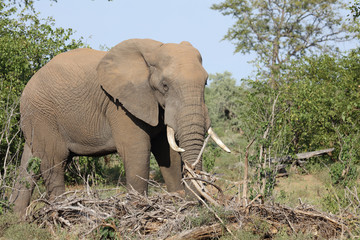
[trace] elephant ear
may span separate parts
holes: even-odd
[[[120,43],[111,49],[103,58],[98,65],[97,69],[98,79],[102,88],[113,97],[115,102],[118,100],[132,115],[153,126],[158,125],[158,104],[149,83],[150,75],[150,71],[149,67],[153,64],[154,58],[153,53],[163,44],[160,42],[148,39],[130,39]]]

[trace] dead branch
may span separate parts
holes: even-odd
[[[216,238],[222,235],[223,235],[223,229],[221,225],[222,224],[217,223],[209,226],[204,226],[198,227],[181,232],[180,233],[166,239],[167,240],[172,240],[191,239],[207,239]]]
[[[217,206],[221,205],[209,194],[209,192],[206,187],[202,181],[194,180],[195,179],[200,177],[200,178],[202,177],[198,175],[190,168],[188,163],[184,162],[184,168],[186,171],[184,175],[186,179],[187,178],[191,179],[193,180],[190,180],[192,184],[196,189],[200,195],[206,199],[208,201],[216,206]],[[186,181],[182,181],[185,183],[186,183]],[[190,190],[192,190],[191,188]]]
[[[210,134],[209,134],[204,141],[203,145],[199,154],[195,162],[191,165],[192,169],[195,169],[196,166],[200,161],[205,148],[209,140],[210,136]]]

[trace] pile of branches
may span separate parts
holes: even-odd
[[[97,234],[105,229],[116,234],[123,239],[127,236],[150,236],[158,238],[168,237],[171,233],[181,231],[183,226],[189,216],[196,215],[195,208],[199,202],[186,200],[178,194],[167,193],[151,196],[144,196],[135,191],[130,191],[126,194],[122,193],[106,198],[101,198],[98,191],[78,191],[67,192],[52,201],[41,199],[34,201],[27,209],[26,217],[28,221],[49,228],[54,235],[56,235],[55,231],[59,226],[66,229],[71,232],[75,232],[79,237],[86,238],[92,235]],[[111,189],[113,192],[119,189]]]
[[[152,196],[144,196],[133,191],[102,199],[97,191],[84,191],[69,191],[52,201],[41,199],[34,201],[27,210],[27,220],[48,228],[56,235],[56,230],[60,227],[72,232],[82,238],[89,238],[98,237],[102,234],[111,232],[120,239],[145,239],[204,239],[220,237],[225,234],[233,235],[236,230],[244,229],[266,237],[270,237],[284,231],[289,235],[299,233],[311,234],[315,237],[330,239],[343,236],[352,237],[350,221],[360,223],[359,217],[350,216],[343,218],[322,213],[307,205],[303,204],[296,208],[292,208],[275,204],[262,203],[260,197],[246,205],[241,204],[235,199],[221,202],[221,207],[214,208],[207,205],[208,209],[205,208],[206,215],[204,219],[204,207],[201,211],[199,201],[188,201],[178,194],[174,194],[164,191],[160,194]],[[269,227],[265,231],[258,228],[259,221],[266,222]]]
[[[231,235],[235,238],[234,231],[241,230],[251,231],[266,238],[270,238],[280,232],[284,232],[289,235],[301,233],[310,234],[315,238],[336,239],[344,237],[356,238],[352,234],[353,228],[360,229],[360,216],[338,216],[322,213],[305,204],[292,208],[276,204],[264,203],[261,194],[254,198],[251,202],[247,202],[247,173],[242,182],[237,182],[239,193],[235,196],[225,196],[221,188],[214,183],[218,180],[209,174],[195,169],[196,164],[200,161],[200,157],[209,138],[207,137],[197,160],[192,165],[184,161],[184,174],[183,183],[199,201],[189,201],[184,199],[182,194],[167,193],[163,188],[162,192],[152,196],[145,196],[131,190],[126,194],[122,193],[103,199],[97,190],[92,190],[88,185],[85,191],[77,191],[67,192],[52,201],[41,199],[32,202],[28,208],[26,214],[28,221],[47,227],[56,235],[55,229],[61,227],[77,234],[80,238],[123,239],[180,239],[202,239],[217,238],[225,234]],[[259,222],[267,223],[267,228],[259,229]],[[248,152],[251,142],[246,149],[245,161],[247,165]],[[243,193],[240,197],[240,185],[243,185]],[[160,186],[149,180],[152,185]]]
[[[254,219],[260,219],[268,223],[270,227],[267,232],[264,233],[264,237],[274,235],[284,229],[289,235],[302,233],[303,234],[311,234],[312,238],[329,239],[343,239],[344,237],[354,239],[356,238],[352,234],[353,223],[356,222],[360,225],[360,220],[358,216],[353,216],[349,215],[341,218],[338,216],[328,214],[318,211],[311,206],[306,204],[302,204],[293,209],[289,207],[277,204],[252,204],[239,211],[240,216],[245,216],[248,222]]]

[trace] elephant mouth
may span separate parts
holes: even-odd
[[[176,142],[175,137],[175,133],[172,127],[167,126],[167,138],[170,146],[174,151],[179,152],[185,152],[185,149],[179,147]],[[213,130],[211,127],[210,127],[207,132],[219,147],[220,147],[225,151],[229,153],[231,152],[230,150],[222,141]]]

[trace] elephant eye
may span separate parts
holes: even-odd
[[[170,89],[169,88],[167,84],[163,82],[162,84],[163,86],[164,91],[166,92]]]

